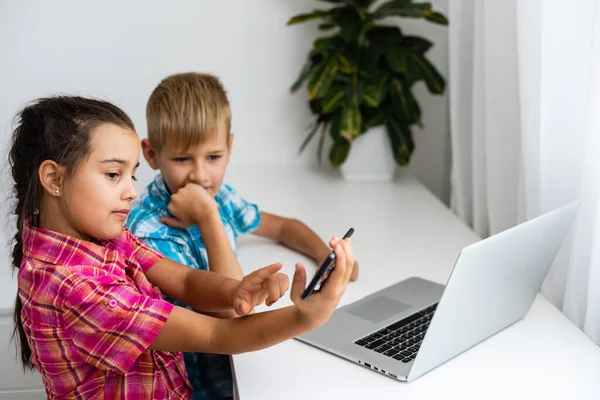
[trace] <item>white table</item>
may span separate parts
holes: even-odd
[[[521,321],[410,383],[397,382],[360,366],[295,340],[291,340],[266,350],[233,356],[240,400],[293,399],[540,399],[600,399],[600,348],[539,294],[527,316]],[[325,239],[333,235],[342,235],[350,226],[356,229],[352,243],[361,268],[359,280],[351,284],[339,305],[351,303],[381,288],[411,276],[418,276],[445,284],[460,248],[479,239],[474,234],[418,182],[405,172],[392,184],[350,184],[342,181],[332,172],[311,170],[304,167],[281,169],[260,167],[246,168],[231,167],[226,180],[244,197],[259,204],[266,211],[298,218],[306,223]],[[304,262],[309,269],[309,278],[315,264],[302,256],[262,239],[246,237],[239,241],[238,252],[245,272],[276,261],[284,262],[283,270],[291,276],[295,261]],[[287,297],[273,307],[292,304]]]
[[[294,340],[257,352],[233,356],[241,399],[367,399],[552,399],[571,400],[600,399],[600,349],[540,295],[525,319],[411,383],[401,383]],[[326,240],[333,235],[341,235],[352,225],[356,230],[352,243],[362,270],[359,280],[350,285],[340,304],[347,304],[390,284],[414,275],[442,283],[446,281],[459,249],[479,239],[435,198],[410,176],[403,174],[392,184],[349,184],[340,180],[335,173],[298,168],[246,167],[231,166],[226,180],[249,200],[257,202],[264,210],[302,219]],[[10,313],[17,287],[5,266],[0,275],[0,400],[33,399],[45,398],[38,374],[22,376],[13,362],[13,355],[7,357]],[[314,263],[304,257],[265,240],[245,236],[239,243],[238,252],[246,272],[275,261],[283,261],[285,272],[291,274],[295,261],[304,262],[312,273]],[[291,304],[286,297],[277,306]],[[8,254],[1,254],[3,260],[8,260]]]

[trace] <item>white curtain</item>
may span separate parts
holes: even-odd
[[[600,0],[451,0],[449,9],[450,33],[450,76],[449,80],[453,167],[451,203],[454,211],[483,238],[574,200],[582,201],[578,217],[544,284],[542,292],[594,341],[600,345],[600,47]]]

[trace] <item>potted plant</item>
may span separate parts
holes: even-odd
[[[326,133],[330,134],[333,141],[329,154],[329,161],[335,167],[342,165],[342,174],[347,178],[361,179],[361,169],[370,169],[375,161],[371,155],[356,171],[345,174],[343,169],[353,143],[365,133],[382,138],[392,169],[380,174],[367,172],[368,179],[391,179],[396,163],[402,166],[408,165],[414,146],[411,129],[413,125],[420,125],[421,110],[412,92],[412,88],[415,83],[423,80],[432,94],[443,94],[445,87],[445,80],[424,54],[433,44],[422,37],[404,35],[399,27],[381,24],[382,19],[395,16],[425,19],[435,23],[446,25],[448,20],[440,13],[433,10],[430,3],[415,3],[411,0],[388,1],[374,8],[375,0],[320,0],[334,5],[330,8],[294,16],[288,22],[288,26],[313,20],[320,20],[319,30],[332,33],[316,39],[297,80],[289,90],[294,93],[307,82],[310,109],[315,116],[314,122],[300,148],[301,153],[311,139],[320,133],[317,157],[320,162]]]

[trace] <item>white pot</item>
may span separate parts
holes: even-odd
[[[339,167],[343,178],[348,181],[360,182],[375,181],[392,181],[396,170],[396,164],[394,159],[390,142],[385,126],[377,126],[369,130],[352,142],[349,154],[344,163]]]

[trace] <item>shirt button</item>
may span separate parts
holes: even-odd
[[[117,306],[117,301],[115,299],[111,299],[109,302],[109,306],[113,308]]]

